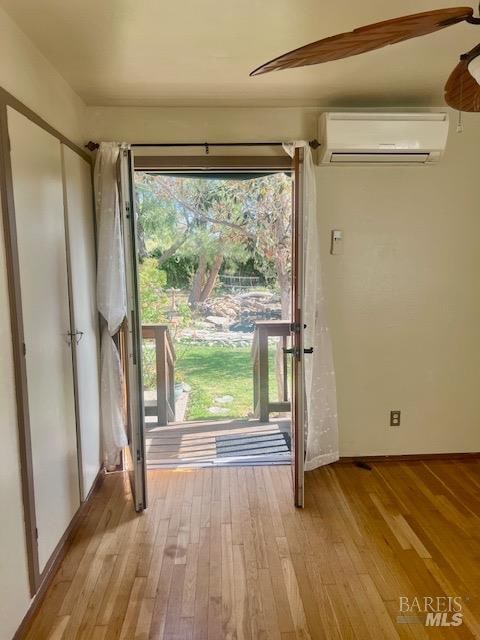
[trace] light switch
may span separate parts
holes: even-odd
[[[343,254],[343,249],[344,235],[342,230],[331,230],[331,244],[330,251],[331,255],[338,255]]]

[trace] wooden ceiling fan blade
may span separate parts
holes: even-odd
[[[350,32],[343,33],[314,42],[284,54],[262,65],[250,73],[251,76],[263,74],[272,71],[317,64],[340,59],[360,54],[409,39],[435,32],[448,26],[467,20],[473,19],[473,11],[471,7],[454,7],[419,13],[381,22],[358,28]]]
[[[450,75],[445,86],[445,101],[450,107],[459,111],[470,112],[480,112],[480,86],[469,71],[468,66],[471,61],[480,54],[480,44],[462,58]]]

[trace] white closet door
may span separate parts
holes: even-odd
[[[61,153],[60,142],[55,138],[9,107],[8,116],[20,274],[20,280],[26,351],[26,361],[36,518],[38,531],[39,570],[42,571],[80,504],[73,383],[72,355],[68,334],[70,330]]]
[[[98,314],[96,306],[96,260],[91,166],[77,154],[66,146],[62,145],[69,254],[71,285],[71,300],[74,329],[77,333],[75,345],[76,383],[80,452],[80,467],[82,500],[86,498],[98,473],[101,463],[100,430],[99,371],[99,335]]]

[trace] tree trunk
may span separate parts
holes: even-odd
[[[196,307],[198,305],[204,282],[207,268],[207,260],[204,254],[200,253],[199,259],[199,263],[197,269],[193,282],[191,291],[189,297],[189,302],[192,307]]]
[[[211,268],[205,285],[199,297],[199,303],[206,301],[210,295],[215,285],[217,278],[219,272],[223,263],[224,258],[223,253],[219,253],[215,258],[214,262]]]
[[[148,252],[146,247],[145,236],[145,232],[141,223],[141,220],[137,220],[137,230],[138,252],[138,257],[141,263],[148,256]]]
[[[158,260],[158,264],[159,268],[171,257],[175,254],[178,249],[186,242],[188,236],[186,234],[177,240],[167,249],[159,256]]]

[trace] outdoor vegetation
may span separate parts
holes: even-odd
[[[142,323],[147,324],[168,324],[175,342],[177,389],[189,394],[184,420],[248,417],[252,412],[253,385],[250,352],[254,319],[288,318],[290,314],[291,224],[291,179],[284,173],[239,179],[179,177],[138,172],[136,176],[140,266],[139,271]],[[144,344],[144,382],[146,390],[155,388],[155,358],[151,343]],[[280,372],[272,349],[270,373],[272,386],[281,385]]]

